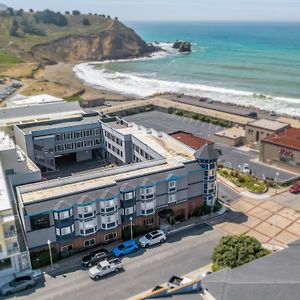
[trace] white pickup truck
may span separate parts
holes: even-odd
[[[98,279],[101,277],[113,272],[117,272],[121,270],[123,267],[123,266],[120,260],[116,258],[115,259],[109,260],[105,260],[100,262],[95,266],[89,269],[89,274],[92,279]]]

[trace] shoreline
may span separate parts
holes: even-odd
[[[131,96],[112,91],[94,87],[80,80],[73,71],[74,66],[81,62],[73,62],[71,63],[60,63],[53,65],[48,65],[34,74],[33,78],[23,80],[24,85],[18,92],[25,95],[48,94],[63,98],[83,92],[80,96],[82,100],[86,100],[90,101],[102,98],[106,101],[111,101],[111,105],[117,105],[121,102],[130,102],[142,100],[144,97]],[[248,112],[256,112],[260,118],[261,114],[264,118],[273,119],[277,119],[281,117],[285,117],[293,119],[299,119],[299,117],[292,116],[285,114],[276,114],[276,116],[270,116],[271,112],[254,107],[221,102],[207,97],[205,101],[199,101],[202,97],[191,96],[179,94],[180,98],[177,97],[178,93],[160,93],[144,98],[149,99],[159,96],[175,102],[179,102],[189,104],[196,106],[210,108],[219,111],[228,112],[233,114],[245,116]]]

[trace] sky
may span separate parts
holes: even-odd
[[[76,9],[82,12],[90,12],[102,14],[110,14],[112,17],[117,16],[124,21],[300,21],[300,0],[0,0],[0,2],[12,7],[17,8],[40,10],[48,8],[57,11],[69,11]]]

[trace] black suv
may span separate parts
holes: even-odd
[[[101,261],[107,259],[109,255],[108,251],[104,249],[98,249],[100,250],[96,250],[87,255],[82,258],[82,265],[85,267],[91,267],[91,266],[96,264]]]

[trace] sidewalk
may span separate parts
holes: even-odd
[[[120,241],[116,241],[106,246],[101,246],[87,250],[83,252],[78,253],[66,258],[62,259],[58,261],[53,264],[53,270],[50,265],[45,267],[40,268],[42,274],[47,274],[50,276],[54,277],[70,270],[70,267],[81,267],[81,261],[82,257],[92,251],[99,249],[105,249],[111,251],[116,246],[120,244]],[[170,225],[165,235],[171,235],[181,231],[215,219],[222,216],[216,212],[211,214],[210,214],[199,217],[192,217],[188,220],[174,225],[172,226]],[[137,240],[142,236],[139,236],[134,239]]]

